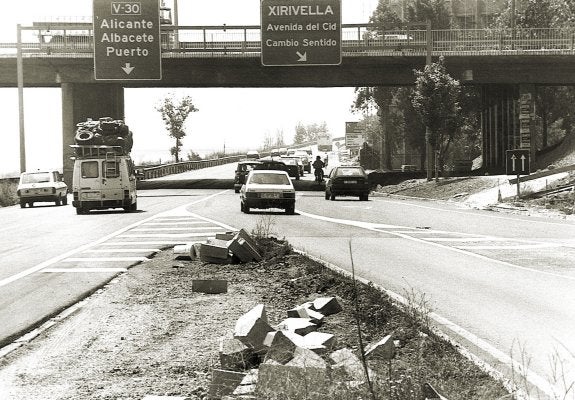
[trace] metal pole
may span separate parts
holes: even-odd
[[[21,25],[17,23],[17,74],[18,96],[19,115],[20,153],[20,172],[26,171],[26,161],[25,140],[24,117],[23,88],[23,69],[22,48]]]
[[[433,157],[434,153],[430,143],[430,136],[431,132],[428,126],[426,126],[426,150],[426,162],[427,166],[426,169],[426,173],[427,181],[431,181],[433,178],[432,174],[433,168]],[[426,66],[431,65],[432,61],[432,48],[431,25],[431,21],[428,19],[426,22]]]
[[[514,48],[515,34],[515,16],[516,12],[515,7],[515,0],[511,0],[511,12],[510,10],[511,15],[510,20],[511,36],[512,44],[511,42],[512,49]]]

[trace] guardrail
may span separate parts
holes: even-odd
[[[431,30],[433,55],[499,55],[532,54],[537,55],[560,54],[575,54],[575,28],[543,28],[507,29],[465,29]],[[257,57],[261,56],[261,29],[259,25],[237,26],[163,26],[161,32],[162,58]],[[36,23],[32,26],[21,27],[23,57],[60,57],[81,58],[93,56],[93,32],[91,23],[64,24],[52,23]],[[426,54],[426,30],[397,30],[376,34],[371,24],[342,24],[342,42],[341,47],[343,56],[420,56]],[[0,43],[0,57],[15,57],[17,43]]]
[[[137,170],[141,172],[140,179],[150,179],[159,178],[168,175],[176,174],[199,169],[217,166],[230,163],[236,162],[246,157],[242,155],[238,155],[236,156],[224,157],[210,160],[192,161],[188,161],[176,163],[160,165],[160,166],[137,168]]]

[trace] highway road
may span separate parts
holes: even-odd
[[[139,191],[139,213],[109,211],[77,216],[71,206],[0,209],[0,233],[5,240],[0,243],[0,335],[9,336],[6,326],[12,325],[12,336],[27,324],[44,319],[46,314],[65,307],[109,280],[135,262],[143,262],[158,249],[178,243],[203,239],[220,231],[243,228],[251,232],[258,225],[269,225],[272,234],[290,241],[295,247],[349,271],[351,266],[349,249],[351,245],[356,273],[404,299],[418,297],[431,307],[435,324],[474,354],[508,375],[512,366],[516,375],[524,374],[540,393],[562,392],[561,383],[552,378],[550,363],[562,369],[568,385],[575,377],[575,337],[572,333],[575,321],[575,223],[466,209],[455,204],[372,196],[367,203],[348,197],[326,202],[322,192],[303,191],[297,193],[296,216],[267,210],[248,214],[240,213],[239,195],[232,190],[202,190],[162,189]]]

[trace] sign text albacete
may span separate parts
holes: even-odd
[[[262,42],[261,61],[264,66],[305,65],[341,65],[341,0],[261,0],[261,32]]]
[[[108,0],[93,0],[94,57],[95,80],[161,80],[161,64],[159,0],[118,1]]]

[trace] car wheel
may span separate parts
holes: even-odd
[[[236,188],[234,189],[235,193],[239,193],[240,191],[240,189],[238,188]]]
[[[368,194],[363,194],[365,195],[360,195],[360,201],[368,201]]]
[[[62,202],[61,195],[58,195],[58,196],[55,201],[55,205],[58,206],[60,206]]]
[[[28,206],[31,207],[35,206],[34,205],[34,202],[28,202]]]
[[[285,213],[289,215],[293,215],[295,212],[295,205],[290,206],[286,207],[285,212]]]
[[[325,200],[329,200],[330,198],[330,196],[328,192],[326,190],[325,195]]]
[[[62,203],[65,207],[68,204],[67,195],[64,195],[63,199],[62,197]]]
[[[85,209],[81,207],[77,207],[76,210],[76,214],[81,215],[85,214],[86,212],[86,210]]]
[[[300,178],[299,174],[298,174],[295,179],[298,180],[300,180]]]
[[[336,197],[335,194],[331,193],[330,196],[330,200],[333,201],[334,201]]]

